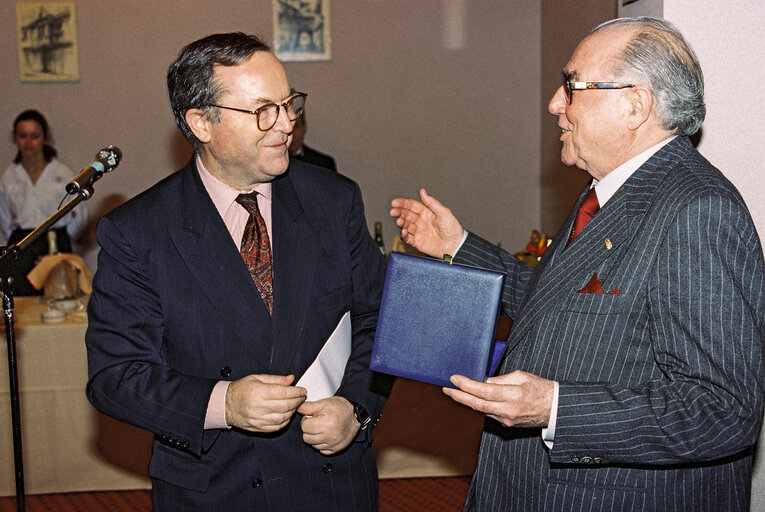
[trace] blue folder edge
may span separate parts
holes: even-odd
[[[492,356],[490,362],[490,366],[488,372],[488,376],[493,376],[496,371],[502,355],[506,346],[506,341],[498,340],[494,340],[492,350]]]

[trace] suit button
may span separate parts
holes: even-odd
[[[220,369],[220,375],[225,378],[230,376],[231,374],[231,368],[227,366],[226,366]]]
[[[574,456],[570,458],[571,462],[576,463],[580,462],[580,458],[578,456]]]
[[[585,456],[581,458],[581,462],[585,464],[589,464],[592,463],[592,458],[588,456]]]
[[[600,457],[594,457],[593,460],[594,463],[597,464],[602,464],[604,462],[602,458]]]
[[[324,473],[328,473],[332,472],[333,468],[332,464],[328,463],[327,463],[323,465],[322,470]]]
[[[263,483],[264,482],[260,479],[256,479],[251,484],[253,488],[257,488],[261,486]]]

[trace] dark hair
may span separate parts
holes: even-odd
[[[169,99],[176,123],[183,133],[196,150],[202,145],[194,135],[185,120],[185,113],[192,108],[208,108],[207,115],[214,123],[219,120],[219,110],[208,106],[215,103],[222,92],[222,86],[213,80],[215,65],[232,66],[239,64],[258,51],[270,51],[270,47],[256,36],[237,32],[211,35],[190,43],[181,50],[177,58],[168,68],[167,83]]]
[[[615,28],[623,28],[635,30],[635,34],[616,58],[614,72],[623,80],[641,80],[650,88],[656,100],[655,111],[659,121],[664,128],[680,135],[691,135],[700,129],[705,117],[704,84],[703,74],[698,60],[693,50],[676,27],[666,20],[647,17],[615,19],[600,25],[593,30],[594,33]]]
[[[39,111],[30,109],[24,111],[15,118],[13,125],[13,136],[15,138],[19,122],[32,120],[42,127],[44,141],[43,144],[43,154],[46,162],[50,162],[57,154],[57,152],[51,144],[52,140],[50,134],[49,126],[47,120]],[[20,149],[16,155],[13,161],[15,164],[21,162],[22,157]]]

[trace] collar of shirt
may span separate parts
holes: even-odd
[[[236,202],[237,195],[244,193],[257,192],[258,208],[266,224],[270,240],[272,240],[272,184],[268,182],[259,184],[249,190],[237,190],[220,181],[207,170],[198,154],[196,154],[196,164],[199,175],[207,192],[224,222],[237,247],[239,247],[249,215],[245,208]]]
[[[677,136],[672,136],[647,149],[619,166],[608,174],[600,181],[593,179],[592,187],[595,188],[596,193],[600,207],[603,207],[606,203],[616,192],[627,179],[654,154],[665,145],[671,141]]]

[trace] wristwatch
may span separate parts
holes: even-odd
[[[371,418],[367,410],[360,404],[350,400],[349,401],[353,407],[354,416],[361,426],[360,430],[366,429],[371,421]]]

